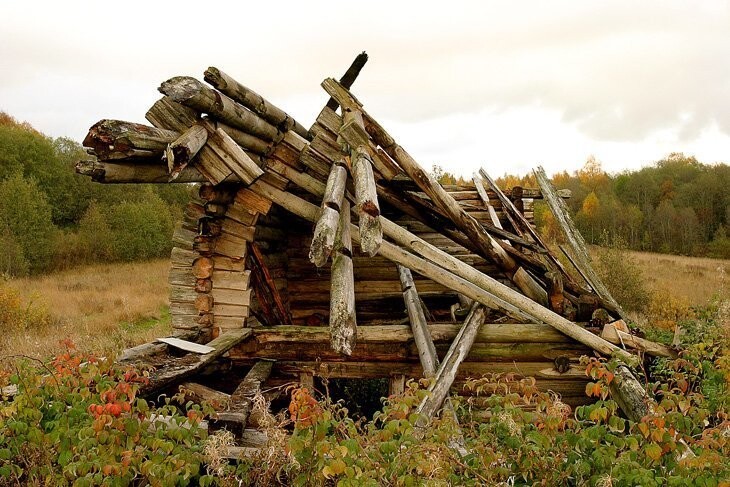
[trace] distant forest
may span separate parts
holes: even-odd
[[[169,255],[173,227],[181,216],[183,207],[197,191],[195,185],[100,185],[74,173],[74,163],[86,156],[80,144],[67,138],[49,138],[26,123],[20,123],[4,112],[0,112],[0,249],[0,277],[42,273],[86,263],[138,260]],[[590,158],[581,169],[571,174],[564,172],[553,176],[554,186],[572,190],[568,205],[581,232],[589,243],[676,254],[730,258],[730,167],[724,164],[702,164],[693,157],[675,153],[638,171],[625,171],[615,175],[607,174],[595,158]],[[535,206],[535,218],[539,228],[549,238],[560,238],[549,210],[538,202]],[[521,177],[505,175],[496,182],[507,189],[514,186],[537,187],[532,175]],[[435,166],[434,173],[443,183],[455,183],[461,180]]]
[[[19,123],[6,113],[0,112],[0,249],[0,276],[17,276],[41,273],[93,262],[126,261],[169,255],[174,224],[181,218],[183,205],[191,198],[192,185],[128,185],[102,186],[76,174],[73,166],[79,159],[87,157],[80,144],[66,138],[49,138],[26,123]]]

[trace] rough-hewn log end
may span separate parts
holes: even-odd
[[[204,85],[194,78],[185,76],[177,76],[179,77],[174,77],[162,83],[158,89],[158,91],[170,97],[173,101],[181,103],[194,97],[199,93],[201,88]]]
[[[378,252],[382,243],[382,229],[380,217],[373,217],[366,213],[360,213],[359,225],[361,242],[360,243],[361,251],[366,255],[372,257],[378,254]]]
[[[91,177],[92,181],[99,182],[103,182],[104,180],[105,172],[104,168],[97,165],[96,161],[90,160],[81,160],[76,163],[75,168],[76,173],[87,176]]]
[[[224,89],[226,86],[226,82],[222,75],[221,77],[221,72],[218,68],[214,67],[208,67],[204,72],[204,79],[206,82],[219,89]]]

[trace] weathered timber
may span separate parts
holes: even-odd
[[[587,251],[585,242],[571,219],[567,208],[563,200],[559,197],[542,167],[538,167],[534,172],[537,181],[541,191],[572,251],[572,261],[578,270],[590,286],[602,300],[604,304],[610,306],[609,310],[622,318],[626,318],[626,313],[611,295],[592,267],[590,257]]]
[[[445,267],[441,267],[416,256],[397,246],[384,241],[378,254],[406,267],[469,297],[487,306],[502,310],[506,313],[521,316],[528,321],[542,321],[580,342],[605,355],[614,355],[633,364],[637,359],[632,355],[544,307],[492,278],[481,273],[433,247],[396,224],[386,225],[388,220],[383,218],[385,234],[392,238],[397,235],[402,239],[398,243],[436,258]],[[270,199],[287,210],[310,221],[315,221],[319,213],[319,208],[293,194],[280,191],[259,181],[250,186],[252,190]],[[480,287],[452,273],[455,268],[479,278]],[[359,241],[359,233],[355,227],[351,225],[351,232],[355,241]],[[499,305],[500,301],[508,305]],[[392,231],[397,226],[398,232]]]
[[[368,60],[368,56],[364,50],[354,60],[351,65],[340,79],[340,84],[346,88],[350,88],[358,76],[360,72]],[[339,107],[339,103],[335,98],[331,97],[326,104],[326,108],[335,111]]]
[[[268,360],[260,360],[252,367],[230,397],[228,410],[218,412],[211,420],[209,426],[211,431],[225,429],[234,434],[235,437],[240,438],[244,432],[255,396],[260,393],[261,385],[270,375],[272,370],[273,362]]]
[[[216,390],[201,384],[193,382],[186,382],[179,385],[179,390],[183,393],[186,402],[191,401],[198,404],[202,404],[204,402],[211,406],[216,411],[226,410],[229,406],[230,400],[230,395]]]
[[[132,363],[146,360],[155,355],[158,355],[164,353],[168,350],[168,345],[161,342],[150,342],[123,350],[119,357],[117,359],[118,362],[125,363]],[[197,338],[198,332],[194,330],[175,332],[174,337],[186,340]]]
[[[479,329],[483,324],[486,318],[485,309],[482,305],[475,303],[470,313],[437,371],[433,381],[428,388],[429,395],[425,397],[416,410],[425,420],[419,419],[418,424],[427,423],[441,407],[448,394],[455,379],[460,365],[468,355]]]
[[[176,139],[167,146],[165,150],[165,157],[170,175],[170,180],[175,180],[186,166],[190,163],[207,141],[208,137],[208,132],[206,128],[201,125],[196,124],[188,129]]]
[[[638,423],[645,416],[649,413],[652,400],[649,396],[645,388],[641,385],[627,366],[620,364],[614,371],[614,378],[609,385],[611,395],[630,420]]]
[[[182,104],[201,112],[205,113],[234,127],[269,141],[276,140],[280,137],[277,128],[264,120],[227,96],[213,90],[194,78],[188,77],[175,77],[163,82],[159,88],[160,92],[168,96],[174,101]]]
[[[164,366],[151,372],[149,382],[141,387],[140,394],[146,396],[150,396],[164,388],[188,377],[201,370],[212,363],[233,347],[251,334],[251,329],[241,329],[226,332],[207,344],[215,350],[210,353],[202,355],[189,354],[179,358],[169,358]]]
[[[624,323],[623,327],[617,326],[617,323],[608,323],[604,325],[601,337],[614,344],[636,349],[646,353],[652,356],[665,357],[674,359],[678,357],[677,351],[667,346],[639,337],[622,330],[626,329]],[[624,322],[620,319],[618,323]]]
[[[416,289],[410,269],[398,265],[397,267],[403,292],[403,296],[410,322],[413,338],[418,350],[419,358],[421,364],[423,368],[425,377],[430,377],[436,374],[438,366],[438,359],[435,346],[428,327],[422,305]]]
[[[347,170],[341,165],[333,164],[326,185],[322,202],[322,213],[316,224],[309,254],[310,261],[318,267],[323,267],[333,250],[336,236],[339,227],[340,213],[343,202],[347,177]]]
[[[370,257],[376,255],[382,241],[382,227],[380,223],[380,210],[372,167],[372,161],[368,153],[363,146],[359,146],[351,152],[352,170],[355,188],[356,210],[359,216],[359,223],[361,239],[361,251]]]
[[[480,177],[476,172],[472,179],[479,196],[482,201],[483,205],[487,208],[493,225],[498,228],[503,229],[503,227],[494,207],[491,203],[490,199],[487,192],[484,187]],[[505,239],[503,241],[509,245],[509,240]]]
[[[219,128],[209,135],[209,146],[231,171],[237,175],[243,183],[249,184],[263,174],[263,170],[246,153],[224,130]],[[217,181],[210,181],[217,184],[225,180],[227,176]],[[203,158],[198,163],[203,167],[205,167]]]
[[[175,101],[167,96],[165,96],[154,103],[152,107],[146,113],[145,118],[156,127],[175,131],[181,133],[194,124],[199,120],[199,116],[196,111]]]
[[[144,164],[139,164],[125,160],[117,160],[113,163],[101,161],[83,160],[77,162],[75,169],[77,173],[91,177],[92,181],[100,183],[113,184],[142,183],[170,183],[166,166],[160,161],[149,160]],[[181,183],[203,182],[207,181],[195,167],[187,166],[174,182]]]
[[[349,204],[346,200],[342,205],[334,249],[335,254],[332,261],[331,273],[330,310],[330,319],[329,319],[332,349],[345,355],[351,355],[352,350],[356,343],[357,327],[355,308],[355,299],[354,280],[351,245],[350,226],[350,213]]]
[[[209,83],[221,92],[250,110],[257,115],[269,123],[277,127],[280,132],[284,133],[290,130],[294,130],[299,135],[305,138],[309,137],[308,131],[302,126],[292,117],[282,110],[274,105],[254,91],[244,86],[234,79],[219,69],[214,67],[209,67],[204,74],[204,80]]]
[[[274,303],[278,319],[280,320],[279,324],[284,325],[292,325],[291,316],[285,305],[283,300],[275,284],[270,271],[262,254],[257,243],[250,243],[252,259],[263,280],[263,284],[265,285],[270,296]]]
[[[91,148],[99,160],[136,159],[152,159],[161,157],[167,145],[179,136],[176,132],[124,121],[104,119],[91,126],[83,142],[84,147]]]

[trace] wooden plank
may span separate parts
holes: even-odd
[[[215,349],[211,352],[203,355],[188,355],[178,358],[171,358],[161,367],[151,372],[149,376],[149,382],[140,387],[140,395],[149,396],[162,389],[186,378],[201,370],[212,363],[233,347],[251,335],[251,329],[230,330],[210,342],[208,346]]]
[[[356,343],[357,331],[357,324],[355,306],[355,293],[350,231],[350,210],[349,203],[344,201],[340,213],[340,218],[334,244],[334,257],[332,261],[331,272],[330,308],[329,323],[332,349],[345,355],[350,355]]]
[[[228,289],[214,288],[210,293],[213,297],[215,305],[224,304],[244,306],[249,306],[250,304],[251,289],[243,290]]]
[[[181,350],[193,353],[202,354],[206,354],[215,350],[211,347],[173,337],[165,337],[163,338],[157,338],[156,342],[160,342]]]

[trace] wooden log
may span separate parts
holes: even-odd
[[[305,138],[309,137],[308,131],[302,126],[292,117],[282,110],[274,105],[254,91],[244,86],[234,79],[219,69],[214,67],[209,67],[204,74],[204,80],[229,97],[233,100],[239,103],[269,123],[275,126],[280,132],[284,133],[290,130],[294,130],[300,136]]]
[[[113,163],[99,161],[83,160],[77,162],[75,169],[78,174],[89,176],[95,182],[107,184],[166,183],[170,182],[167,169],[161,161],[150,161],[144,164],[139,164],[125,160],[118,160]],[[188,166],[180,174],[174,182],[179,183],[186,183],[203,182],[207,179],[194,167]]]
[[[256,155],[265,156],[269,155],[273,148],[272,142],[264,140],[254,135],[250,134],[232,126],[208,117],[203,117],[203,120],[212,127],[213,130],[222,129],[240,146],[246,151]]]
[[[610,323],[605,324],[602,332],[601,337],[614,344],[636,349],[656,357],[665,357],[673,359],[678,357],[677,351],[667,346],[639,337],[633,335],[625,331],[625,323],[622,328],[617,326],[617,323],[623,323],[623,319],[618,322]]]
[[[198,121],[199,117],[196,111],[175,101],[167,95],[153,104],[144,117],[156,127],[175,131],[181,133]]]
[[[259,271],[262,282],[265,286],[275,306],[277,317],[280,321],[279,324],[288,325],[292,324],[291,316],[285,305],[280,293],[272,278],[271,273],[257,243],[250,244],[251,254],[257,270]]]
[[[642,418],[648,414],[650,410],[649,405],[653,402],[646,390],[637,380],[629,368],[622,364],[614,369],[614,379],[609,385],[611,395],[630,420],[639,423]]]
[[[186,402],[191,401],[198,404],[207,403],[216,411],[226,410],[229,406],[230,400],[230,395],[216,390],[201,384],[193,382],[186,382],[179,385],[179,390],[183,393]]]
[[[189,77],[175,77],[163,82],[159,88],[160,92],[168,96],[174,101],[209,115],[230,125],[268,141],[277,140],[279,136],[278,129],[230,98],[206,86],[196,79]]]
[[[487,192],[484,187],[480,177],[476,172],[472,179],[479,196],[483,204],[487,208],[493,225],[498,228],[503,229],[503,227],[494,207],[491,203]],[[505,239],[503,241],[509,245],[509,240]]]
[[[219,128],[209,134],[210,148],[229,171],[222,168],[218,164],[214,164],[214,158],[201,158],[198,162],[199,170],[204,173],[213,184],[218,184],[230,177],[231,172],[235,174],[244,184],[249,184],[262,175],[263,171],[226,132]]]
[[[209,430],[214,431],[225,429],[232,433],[238,438],[242,437],[250,414],[254,399],[261,389],[261,384],[267,380],[270,375],[272,370],[273,362],[266,360],[260,360],[252,367],[241,382],[230,396],[229,409],[225,411],[221,411],[216,414],[215,418],[211,418],[209,425]]]
[[[168,344],[153,341],[123,350],[116,360],[116,362],[123,363],[132,363],[147,360],[153,356],[165,353],[168,349]],[[188,340],[195,339],[198,335],[198,330],[187,330],[185,331],[180,331],[175,333],[174,337]]]
[[[358,76],[360,72],[368,60],[368,56],[365,51],[364,51],[357,56],[343,76],[340,79],[340,84],[346,88],[350,88]],[[325,107],[333,111],[337,110],[339,103],[335,98],[331,97]]]
[[[410,269],[399,265],[397,266],[403,293],[403,297],[409,318],[411,328],[414,341],[418,350],[419,359],[423,369],[425,377],[432,377],[436,372],[439,364],[435,346],[432,338],[430,334],[421,302],[416,289]]]
[[[84,147],[91,148],[99,160],[136,159],[152,159],[161,157],[167,144],[175,140],[178,136],[176,132],[124,121],[104,119],[91,126],[83,142]]]
[[[637,361],[635,357],[568,320],[527,298],[516,291],[483,274],[455,259],[442,253],[406,230],[391,222],[387,225],[388,220],[381,217],[384,223],[384,233],[400,244],[429,255],[446,267],[441,267],[418,257],[388,242],[384,241],[379,254],[395,263],[406,267],[469,297],[487,306],[525,317],[530,321],[542,321],[600,353],[607,355],[615,355],[631,364]],[[310,221],[315,221],[319,213],[319,208],[290,193],[286,193],[260,182],[255,182],[250,189],[264,196],[291,212]],[[464,274],[468,273],[479,278],[480,287],[453,274],[452,269],[460,269]],[[352,240],[359,241],[359,233],[355,227],[351,226]],[[500,305],[494,298],[504,302],[509,306]]]
[[[175,180],[186,166],[190,163],[207,141],[208,137],[208,132],[206,128],[201,125],[196,124],[188,129],[176,139],[167,146],[164,153],[164,159],[167,163],[170,176],[170,180]]]
[[[596,293],[611,312],[616,313],[620,318],[625,318],[626,314],[607,289],[592,267],[590,257],[586,248],[585,242],[570,217],[566,205],[556,192],[542,167],[538,167],[534,172],[536,178],[546,202],[550,208],[562,232],[572,251],[573,262],[576,268],[586,280],[588,284]]]
[[[475,304],[456,338],[438,369],[434,378],[428,389],[429,395],[424,398],[415,412],[422,415],[417,424],[423,425],[428,423],[440,408],[447,396],[456,377],[459,366],[467,356],[473,344],[479,329],[486,319],[485,308],[481,305]]]
[[[181,381],[208,366],[233,347],[251,335],[250,328],[226,332],[207,344],[215,350],[205,355],[188,355],[178,358],[170,358],[162,367],[152,371],[149,377],[149,382],[140,387],[140,395],[147,397],[176,382]]]
[[[335,243],[335,238],[339,227],[340,215],[340,209],[343,202],[347,177],[347,170],[341,165],[333,164],[326,185],[322,202],[322,213],[316,224],[309,254],[309,260],[318,267],[323,267],[333,250]]]
[[[337,235],[335,239],[335,255],[332,262],[331,272],[330,315],[329,319],[332,349],[345,355],[351,355],[352,350],[356,343],[357,327],[355,308],[355,301],[354,280],[351,245],[350,228],[350,214],[349,203],[345,201],[342,205]]]
[[[353,150],[351,155],[353,176],[355,189],[356,210],[359,216],[359,221],[361,240],[361,251],[371,257],[376,255],[382,241],[382,227],[380,223],[380,210],[370,156],[362,145]]]
[[[405,391],[405,385],[406,379],[404,374],[396,374],[390,378],[389,383],[389,396],[398,396],[402,395]]]

